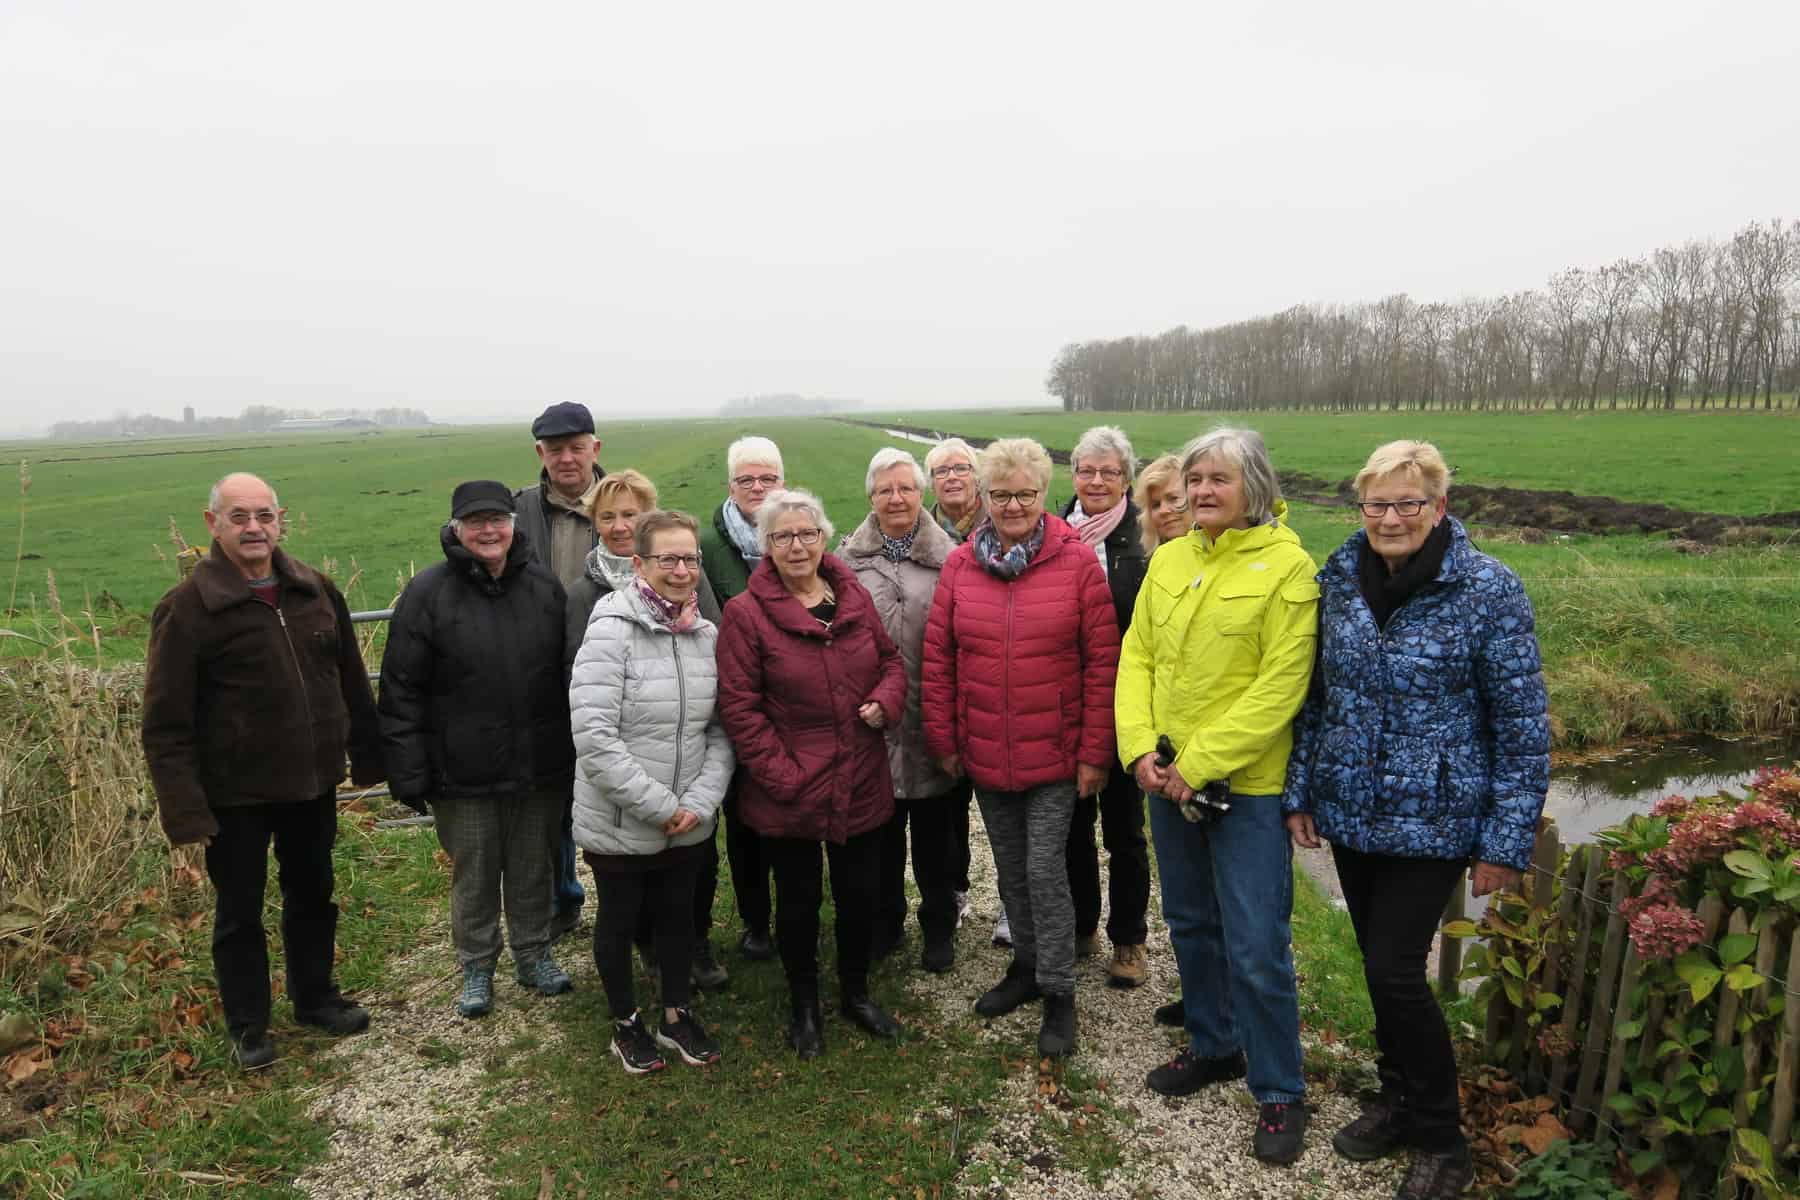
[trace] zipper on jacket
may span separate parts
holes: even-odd
[[[291,631],[280,605],[275,605],[275,612],[292,660],[300,687],[307,723],[308,739],[312,752],[309,758],[309,768],[312,774],[313,786],[310,794],[316,797],[319,791],[317,768],[317,752],[316,735],[309,694],[300,660],[291,636]]]
[[[677,636],[670,635],[670,644],[674,659],[676,676],[678,687],[678,710],[676,732],[676,745],[672,781],[672,790],[680,787],[686,708],[685,676]],[[672,844],[672,837],[665,840]]]
[[[1013,639],[1015,581],[1006,581],[1007,600],[1002,651],[1003,672],[1002,711],[1008,713],[1013,711],[1010,690],[1010,668]],[[1008,791],[1017,791],[1012,754],[1005,754]]]

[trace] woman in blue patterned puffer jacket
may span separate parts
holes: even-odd
[[[1531,856],[1548,780],[1547,704],[1530,602],[1514,572],[1474,547],[1460,523],[1446,515],[1447,467],[1431,443],[1400,441],[1379,447],[1355,480],[1364,526],[1330,557],[1320,574],[1319,656],[1307,701],[1297,722],[1282,804],[1294,842],[1307,848],[1329,840],[1361,951],[1376,1019],[1382,1094],[1333,1139],[1339,1154],[1362,1161],[1411,1147],[1415,1156],[1398,1195],[1418,1198],[1457,1195],[1473,1177],[1461,1131],[1456,1067],[1447,1028],[1423,971],[1439,915],[1468,865],[1475,895],[1516,886]]]

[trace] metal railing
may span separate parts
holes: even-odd
[[[390,798],[392,794],[386,783],[348,793],[339,793],[339,800],[360,800]],[[353,625],[366,624],[390,620],[395,613],[393,607],[379,610],[357,611],[350,614]],[[433,817],[426,815],[392,819],[377,820],[378,827],[386,828],[433,824]],[[381,672],[376,669],[367,672],[371,684],[379,685]]]

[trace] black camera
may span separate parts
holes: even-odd
[[[1228,781],[1220,780],[1210,782],[1197,789],[1192,797],[1180,805],[1183,817],[1193,823],[1215,823],[1231,810]],[[1155,762],[1162,767],[1169,767],[1177,756],[1171,740],[1165,733],[1157,739]]]

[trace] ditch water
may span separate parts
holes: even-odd
[[[1670,794],[1705,795],[1729,788],[1740,790],[1757,771],[1768,766],[1788,766],[1800,761],[1800,735],[1786,737],[1733,739],[1695,738],[1589,758],[1554,770],[1544,812],[1555,819],[1565,846],[1591,841],[1595,833],[1649,808],[1658,800]]]

